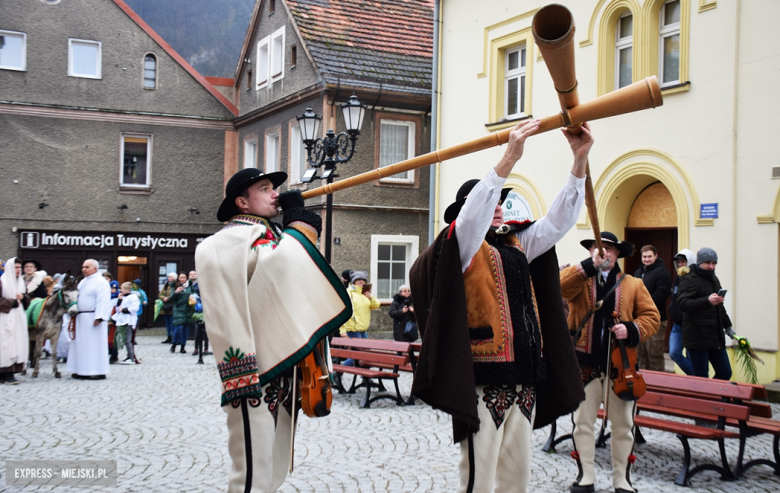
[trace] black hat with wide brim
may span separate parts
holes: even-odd
[[[248,187],[257,182],[264,179],[270,180],[275,189],[285,182],[288,176],[287,173],[279,171],[266,174],[260,170],[255,168],[247,168],[239,171],[231,177],[226,186],[225,197],[222,202],[217,213],[217,219],[222,222],[228,221],[234,214],[235,199],[241,195]]]
[[[618,258],[631,257],[634,253],[635,247],[632,243],[624,241],[620,242],[613,233],[605,231],[601,233],[602,244],[607,243],[612,244],[619,252]],[[587,239],[580,242],[583,247],[589,250],[595,242],[595,239]]]
[[[456,196],[456,201],[449,205],[445,211],[444,219],[447,224],[450,224],[456,220],[463,205],[465,204],[467,196],[480,180],[476,179],[472,179],[465,182],[458,190]],[[511,190],[511,188],[502,188],[500,203],[503,203]]]
[[[26,259],[22,261],[22,265],[24,266],[28,263],[32,263],[36,266],[36,271],[38,271],[42,270],[42,266],[40,262],[36,260],[30,259]]]

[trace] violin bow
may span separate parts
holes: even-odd
[[[606,430],[606,425],[608,420],[609,398],[609,384],[610,376],[611,356],[612,330],[609,331],[608,345],[606,371],[604,381],[604,392],[603,396],[604,408],[604,416],[602,420],[602,425],[596,445],[599,449],[605,447],[606,443],[606,438],[605,434]]]
[[[294,463],[294,436],[295,432],[296,404],[297,406],[296,400],[297,374],[297,363],[293,368],[292,395],[292,405],[291,428],[291,435],[290,439],[291,443],[291,447],[289,461],[289,473],[293,473]]]

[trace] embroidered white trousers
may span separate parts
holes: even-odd
[[[285,481],[289,467],[291,420],[290,378],[279,378],[263,387],[261,399],[238,399],[223,407],[227,414],[228,436],[228,447],[232,461],[229,477],[228,493],[241,493],[248,491],[255,493],[275,492]],[[247,490],[246,485],[251,484],[251,489]]]
[[[613,487],[634,491],[627,476],[629,457],[633,451],[635,402],[620,400],[612,389],[612,384],[610,380],[606,379],[609,385],[609,398],[608,415],[611,428],[611,436],[610,441],[613,470]],[[583,475],[579,481],[579,485],[590,485],[595,483],[594,461],[595,457],[595,425],[598,411],[603,399],[603,391],[604,377],[594,379],[585,386],[586,399],[580,405],[573,417],[574,425],[573,437],[575,449],[579,455]]]
[[[458,491],[462,493],[467,492],[473,466],[473,492],[525,492],[530,482],[531,437],[535,415],[535,389],[513,386],[476,386],[480,430],[469,439],[460,442],[461,456],[459,465],[460,483]],[[470,454],[469,440],[473,447]]]

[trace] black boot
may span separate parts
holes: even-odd
[[[164,344],[168,344],[172,343],[172,337],[168,336],[165,340],[160,343]]]
[[[186,354],[185,346],[183,345],[182,344],[180,351],[181,354]]]
[[[172,353],[175,353],[176,348],[177,344],[173,344],[170,349],[171,354]]]
[[[593,484],[589,485],[580,485],[577,481],[569,488],[570,493],[594,493],[595,489]]]

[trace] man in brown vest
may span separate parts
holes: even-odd
[[[579,137],[564,131],[574,155],[574,163],[566,182],[546,216],[534,222],[504,222],[501,205],[510,190],[501,188],[522,154],[526,138],[538,130],[539,120],[523,121],[512,130],[504,157],[482,180],[469,180],[459,189],[455,201],[443,215],[449,225],[413,265],[411,277],[413,301],[423,340],[412,393],[434,407],[446,411],[453,416],[454,439],[461,444],[460,491],[526,491],[530,478],[531,433],[538,415],[542,426],[575,409],[584,396],[577,374],[576,360],[564,321],[554,246],[575,223],[584,202],[585,166],[593,140],[587,123]]]

